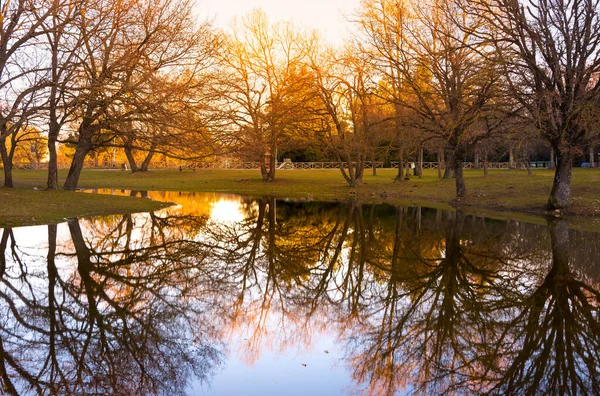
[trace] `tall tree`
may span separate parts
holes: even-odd
[[[153,110],[152,102],[143,99],[153,96],[153,83],[169,72],[173,74],[199,70],[197,61],[204,58],[205,50],[213,43],[207,24],[198,25],[192,16],[192,4],[186,0],[163,0],[157,3],[143,0],[130,2],[89,0],[85,7],[80,10],[75,26],[84,43],[78,48],[74,48],[82,62],[74,79],[77,83],[77,121],[74,125],[76,141],[76,150],[63,189],[72,190],[76,188],[86,155],[96,146],[105,144],[113,139],[114,135],[106,134],[114,124],[133,114],[146,116],[147,121]]]
[[[40,52],[34,46],[39,43],[40,38],[44,33],[43,24],[50,14],[50,8],[44,0],[15,0],[0,3],[0,154],[2,159],[4,171],[4,187],[13,187],[12,168],[12,162],[8,155],[6,140],[9,136],[17,133],[26,124],[30,118],[39,112],[41,102],[40,93],[47,84],[43,77],[46,66],[44,58]]]
[[[410,128],[418,119],[403,103],[408,102],[414,103],[414,98],[409,96],[404,83],[403,73],[400,61],[408,47],[408,43],[405,31],[409,22],[413,17],[408,3],[401,1],[363,1],[355,21],[359,27],[366,50],[372,64],[382,78],[382,84],[380,84],[380,97],[389,102],[393,109],[393,113],[390,118],[393,123],[394,133],[390,148],[395,151],[398,162],[398,173],[394,181],[404,181],[404,166],[405,160],[412,147],[410,147],[416,131],[423,130]]]
[[[75,110],[75,106],[68,106],[68,102],[74,102],[76,93],[70,87],[70,81],[80,61],[74,48],[78,48],[82,43],[82,36],[74,34],[70,31],[78,14],[78,6],[83,2],[79,0],[52,0],[50,4],[50,14],[44,22],[45,42],[46,50],[50,57],[47,80],[50,84],[47,90],[47,106],[48,138],[47,142],[48,150],[48,168],[47,189],[58,189],[57,144],[61,129],[69,122],[71,113]]]
[[[260,162],[261,175],[264,181],[274,181],[278,150],[285,136],[306,128],[312,128],[310,112],[305,111],[305,106],[310,106],[310,78],[303,66],[304,53],[301,49],[300,33],[289,23],[270,24],[264,12],[257,10],[245,16],[235,24],[219,59],[224,71],[218,94],[222,96],[226,104],[223,108],[223,115],[233,126],[231,133],[235,134],[239,148],[247,158]]]
[[[158,75],[146,83],[146,87],[127,101],[128,111],[123,112],[118,109],[108,124],[109,136],[117,136],[111,143],[123,148],[132,172],[146,172],[155,153],[180,160],[195,161],[227,150],[226,141],[217,141],[212,131],[216,130],[214,112],[212,108],[219,98],[210,98],[210,87],[214,80],[211,69],[211,55],[209,50],[204,59],[196,59],[202,72],[189,72],[178,75],[171,73]],[[137,161],[141,161],[139,167]]]
[[[456,179],[456,195],[461,198],[467,194],[463,174],[463,164],[467,150],[477,139],[477,129],[473,127],[491,105],[498,79],[492,58],[493,49],[472,32],[486,22],[480,17],[468,15],[458,2],[427,1],[411,4],[396,0],[372,0],[364,2],[358,20],[382,74],[392,81],[392,98],[398,106],[408,108],[417,116],[418,126],[444,142],[450,154],[449,162]]]
[[[558,162],[552,188],[547,205],[547,209],[566,209],[570,204],[570,188],[572,173],[572,163],[575,157],[581,155],[589,137],[590,116],[600,93],[600,28],[599,3],[595,0],[575,0],[566,2],[555,0],[536,0],[527,2],[512,0],[493,0],[488,2],[472,1],[472,14],[485,15],[500,33],[486,36],[490,41],[503,49],[503,62],[512,93],[527,110],[531,119],[540,131],[541,136],[549,142]]]
[[[365,163],[368,157],[372,153],[376,143],[374,135],[379,129],[374,127],[377,107],[381,105],[374,94],[373,70],[359,45],[347,47],[340,51],[330,48],[322,49],[318,39],[314,38],[307,47],[308,59],[314,74],[314,82],[321,105],[316,109],[321,116],[323,124],[328,136],[330,149],[335,156],[339,164],[339,168],[344,178],[350,186],[356,187],[362,184]]]

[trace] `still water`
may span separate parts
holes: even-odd
[[[565,219],[552,219],[542,225],[496,220],[427,208],[349,203],[301,202],[205,193],[121,192],[175,202],[175,206],[153,213],[70,219],[63,224],[1,230],[0,241],[0,370],[4,394],[137,394],[248,395],[539,394],[600,394],[600,234],[570,230]]]

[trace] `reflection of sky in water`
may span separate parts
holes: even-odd
[[[343,351],[332,336],[327,334],[321,334],[310,346],[310,350],[298,350],[292,344],[289,348],[279,351],[263,350],[259,359],[250,366],[241,359],[231,356],[224,371],[215,377],[213,382],[207,386],[197,385],[193,387],[193,394],[222,396],[229,395],[328,395],[345,394],[349,389],[350,379],[343,361]],[[234,341],[230,347],[234,350],[243,346],[244,340]]]
[[[213,203],[212,202],[209,219],[212,221],[219,223],[234,223],[242,221],[245,217],[241,207],[239,201],[234,200],[230,199],[220,199]]]
[[[520,306],[498,308],[496,315],[481,314],[467,303],[479,293],[488,293],[476,301],[501,305],[504,297],[493,282],[513,288],[511,297],[533,293],[543,282],[553,264],[547,232],[544,227],[520,224],[508,230],[502,222],[478,224],[475,219],[462,219],[460,236],[454,239],[447,226],[458,217],[452,215],[440,222],[440,213],[419,212],[418,225],[408,211],[397,217],[368,215],[343,205],[324,208],[254,200],[234,195],[207,193],[147,192],[148,198],[176,203],[152,215],[147,213],[79,219],[84,239],[98,252],[114,252],[101,255],[107,265],[127,258],[131,251],[145,249],[157,231],[154,225],[172,221],[159,231],[171,241],[184,239],[203,248],[181,259],[197,262],[199,271],[207,271],[206,278],[188,298],[198,298],[196,306],[212,327],[209,332],[215,344],[226,344],[227,359],[209,384],[192,383],[189,388],[190,394],[213,395],[304,395],[359,394],[363,391],[377,394],[388,369],[393,366],[399,378],[394,386],[400,395],[424,377],[421,365],[432,351],[436,335],[428,326],[445,320],[442,303],[446,286],[457,280],[454,288],[460,292],[460,282],[465,282],[476,291],[451,296],[462,302],[454,312],[459,343],[477,339],[466,321],[475,320],[474,327],[486,327],[476,321],[493,318],[506,324],[520,314]],[[19,253],[28,269],[40,275],[30,283],[44,295],[48,226],[14,228]],[[574,233],[578,244],[571,254],[578,258],[572,272],[596,285],[599,261],[596,253],[581,253],[600,240],[596,234]],[[77,261],[69,227],[65,223],[57,225],[57,267],[63,279],[77,277]],[[339,244],[337,261],[331,265],[332,251],[293,257],[312,243],[331,249]],[[131,226],[126,244],[121,236],[102,239],[124,225],[127,218]],[[19,277],[14,260],[6,253],[8,274],[15,280]],[[389,256],[394,250],[402,264],[395,271],[391,271]],[[250,255],[253,241],[259,241],[251,265],[244,262]],[[449,254],[454,243],[461,252],[460,263],[453,263],[456,253]],[[252,236],[259,217],[263,220],[258,239]],[[105,190],[99,192],[141,196],[124,190]],[[397,323],[405,312],[412,313],[403,327]],[[426,275],[440,267],[445,271],[429,280]],[[105,289],[108,295],[123,293],[127,288]],[[179,292],[175,284],[163,289],[172,296]],[[483,280],[478,267],[497,277]],[[358,269],[357,262],[363,256],[365,269]],[[445,355],[435,364],[447,364],[449,358]],[[109,311],[110,306],[101,301],[98,308]],[[381,363],[392,356],[394,360],[389,367]],[[403,281],[389,281],[392,272]],[[465,356],[475,356],[478,350],[467,350]],[[393,233],[399,230],[405,233],[397,240]],[[403,343],[395,345],[395,337],[403,337]],[[454,353],[443,343],[444,353]],[[434,340],[424,342],[424,334]],[[369,240],[373,247],[362,247]],[[391,356],[384,353],[393,346]],[[330,272],[329,278],[318,278]],[[275,241],[272,252],[268,245]],[[143,308],[142,302],[132,307]]]
[[[287,317],[275,308],[252,317],[242,318],[243,323],[234,326],[220,335],[227,346],[227,359],[225,367],[219,371],[209,384],[195,383],[190,388],[191,394],[212,395],[230,395],[234,394],[255,395],[275,394],[280,395],[324,395],[345,394],[356,390],[343,359],[344,352],[331,328],[307,331],[299,327],[300,321]],[[167,192],[149,192],[147,198],[171,202],[176,204],[157,212],[157,216],[190,215],[206,217],[212,226],[234,226],[245,219],[248,208],[244,209],[241,197],[233,195]],[[14,228],[15,240],[24,242],[18,246],[28,258],[35,271],[45,271],[45,252],[48,246],[48,226]],[[90,228],[100,232],[112,229],[121,219],[120,215],[103,217],[104,221],[100,223],[91,219],[80,220],[84,234],[91,238],[95,234]],[[57,225],[57,244],[63,253],[73,253],[70,234],[66,223]],[[58,260],[57,265],[63,276],[70,277],[76,270],[76,260]],[[131,232],[131,247],[147,242],[147,229],[136,227]],[[150,216],[145,213],[132,214],[134,223],[145,224]],[[254,326],[265,326],[264,333],[258,340],[253,340]],[[129,191],[104,189],[97,192],[130,196]],[[248,299],[258,298],[256,290],[250,290]],[[200,232],[195,239],[210,238]],[[343,249],[343,261],[347,262],[347,249]],[[256,323],[261,317],[266,318],[266,323]],[[264,282],[264,273],[258,277],[260,282]],[[257,208],[252,204],[249,211],[253,212]],[[108,255],[108,259],[118,258]]]

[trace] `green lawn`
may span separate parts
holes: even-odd
[[[438,180],[436,170],[425,170],[423,179],[413,177],[408,181],[393,183],[396,170],[388,169],[378,169],[377,176],[372,176],[369,168],[364,178],[365,184],[358,188],[349,188],[338,170],[296,170],[278,171],[275,182],[265,183],[261,180],[259,170],[183,170],[155,170],[145,173],[133,173],[117,170],[85,170],[80,180],[80,187],[93,188],[107,187],[142,190],[210,191],[256,195],[273,195],[293,198],[335,200],[344,201],[354,197],[365,201],[386,202],[402,204],[423,204],[446,208],[459,206],[471,211],[518,212],[529,214],[544,214],[543,208],[547,200],[552,184],[553,170],[535,170],[533,176],[528,176],[525,171],[511,170],[492,170],[487,178],[480,170],[464,170],[469,195],[458,203],[455,199],[454,180]],[[600,219],[600,169],[574,169],[572,192],[573,203],[571,213],[592,222]],[[43,188],[47,177],[45,171],[16,171],[14,177],[18,189],[30,190],[34,187]],[[81,213],[97,213],[93,206],[108,198],[82,198],[64,193],[70,206],[81,203]],[[20,216],[12,213],[11,206],[1,209],[0,220]],[[32,199],[51,193],[40,191],[31,195]],[[32,206],[30,213],[35,213],[43,206]],[[103,214],[110,209],[101,204]],[[66,175],[66,171],[59,174],[62,180]],[[83,209],[84,200],[90,205]],[[124,211],[131,211],[128,206]],[[32,215],[37,219],[40,215]]]
[[[147,199],[118,196],[103,196],[63,191],[35,191],[31,189],[12,189],[0,188],[0,197],[2,204],[0,208],[0,227],[55,223],[60,222],[69,217],[89,215],[102,215],[148,211],[155,210],[165,206],[165,204]]]

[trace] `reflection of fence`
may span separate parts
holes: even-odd
[[[260,162],[238,162],[228,161],[226,162],[206,162],[188,163],[187,167],[199,169],[235,169],[239,170],[248,169],[260,169]],[[339,169],[341,163],[337,162],[293,162],[294,169]],[[48,164],[44,162],[38,163],[27,163],[15,163],[12,168],[17,169],[31,170],[35,169],[48,169]],[[99,164],[94,161],[86,161],[84,167],[87,168],[110,169],[115,167],[112,164],[108,163]],[[488,169],[510,169],[510,162],[487,162]],[[152,164],[151,168],[179,168],[180,163],[171,163],[157,162]],[[530,167],[539,169],[549,167],[550,163],[546,161],[537,161],[535,162],[530,162]],[[438,169],[439,162],[423,162],[423,169]],[[476,169],[475,163],[471,162],[463,162],[463,169]],[[524,162],[514,162],[512,169],[525,169],[526,167]],[[68,169],[70,166],[70,162],[58,162],[58,169]],[[394,168],[398,168],[399,161],[392,161],[385,167]],[[374,164],[376,168],[384,168],[384,163],[376,160]],[[365,161],[365,168],[373,168],[373,161]],[[415,164],[414,162],[405,162],[405,167]],[[478,169],[483,169],[485,163],[481,162]],[[342,166],[347,167],[347,164],[343,163]],[[442,169],[445,169],[446,166],[442,165]]]

